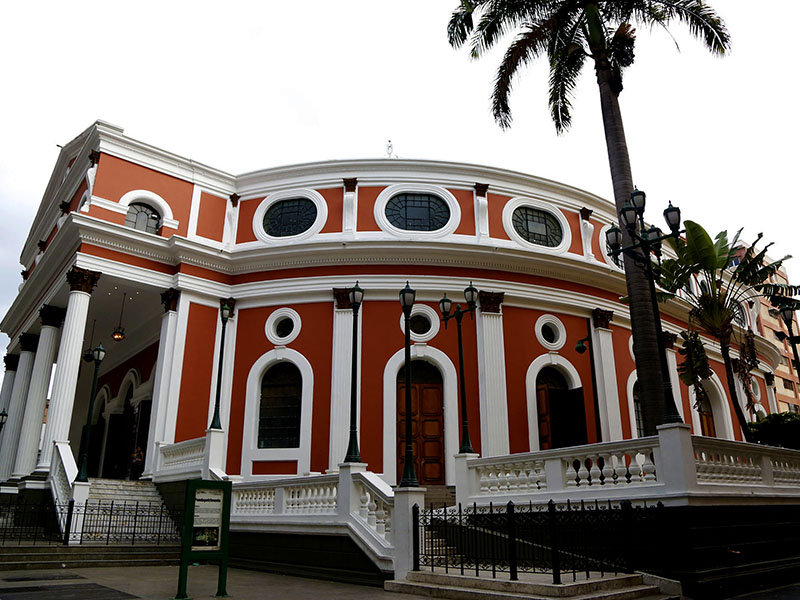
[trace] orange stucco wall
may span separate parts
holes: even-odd
[[[491,193],[487,193],[489,228],[489,233],[491,237],[507,240],[510,239],[504,228],[502,220],[502,215],[504,207],[510,199],[510,197]]]
[[[207,427],[212,375],[214,368],[215,339],[218,317],[218,308],[194,303],[190,303],[184,352],[175,440],[177,442],[204,436]]]
[[[579,213],[566,210],[562,210],[563,213],[568,223],[571,234],[571,243],[568,252],[575,254],[583,255],[581,231],[581,218]]]
[[[316,190],[322,195],[326,202],[328,210],[327,220],[320,233],[334,233],[342,231],[343,208],[344,200],[344,190],[340,186],[339,188],[323,189]]]
[[[357,227],[358,231],[379,231],[380,229],[375,221],[374,212],[375,202],[378,196],[385,187],[363,187],[359,186],[357,190],[357,197],[358,201],[357,212]]]
[[[175,219],[179,221],[178,235],[186,236],[191,203],[193,185],[188,182],[106,154],[101,154],[93,191],[94,195],[117,203],[126,192],[140,189],[150,191],[158,195],[168,203]],[[160,234],[168,238],[169,231]]]
[[[222,198],[202,191],[200,198],[200,204],[197,225],[197,235],[213,240],[221,242],[223,238],[227,200]]]
[[[455,233],[465,235],[475,235],[476,231],[475,214],[475,205],[474,190],[466,190],[450,189],[449,191],[454,195],[459,205],[461,212],[461,219]]]
[[[257,238],[253,230],[253,220],[256,209],[264,198],[241,201],[239,204],[238,221],[236,243],[256,242]]]
[[[631,373],[636,369],[635,363],[629,351],[629,342],[631,335],[631,330],[617,326],[611,323],[614,352],[615,369],[616,369],[619,404],[623,435],[627,439],[632,438],[632,429],[631,425],[628,400],[627,383]]]
[[[311,364],[314,372],[313,391],[311,464],[311,471],[323,471],[328,468],[329,425],[330,419],[330,395],[332,347],[333,307],[332,301],[291,306],[300,315],[302,326],[299,336],[287,346],[303,355]],[[239,310],[237,316],[236,353],[231,402],[229,447],[227,461],[227,472],[233,474],[241,473],[243,430],[244,426],[247,376],[256,360],[275,346],[267,340],[264,331],[266,320],[277,307],[264,307]],[[261,470],[272,468],[262,465],[257,468]]]

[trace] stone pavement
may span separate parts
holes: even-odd
[[[178,566],[156,567],[100,568],[35,571],[0,571],[0,600],[169,600],[174,598],[177,588]],[[379,588],[295,577],[229,568],[227,591],[231,600],[423,600],[422,596],[386,592]],[[218,570],[216,566],[205,565],[189,567],[188,595],[195,600],[207,600],[215,597]]]
[[[796,584],[770,590],[766,590],[738,596],[730,600],[800,600],[800,584]]]

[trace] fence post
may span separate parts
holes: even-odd
[[[633,567],[633,554],[634,550],[633,537],[634,533],[633,528],[633,509],[631,501],[626,499],[620,502],[622,517],[622,527],[624,534],[624,545],[623,549],[624,571],[627,574],[631,574],[634,572]]]
[[[64,530],[63,545],[69,545],[70,531],[72,523],[73,518],[74,504],[74,500],[70,499],[68,504],[65,525]]]
[[[420,559],[419,536],[419,505],[415,504],[412,508],[412,535],[413,557],[413,563],[412,567],[413,571],[420,571]]]
[[[515,516],[514,505],[512,501],[509,501],[507,505],[507,522],[508,544],[508,551],[510,575],[510,580],[514,581],[518,580],[517,549],[516,539]]]
[[[412,514],[414,505],[424,506],[425,496],[425,488],[419,487],[399,487],[394,489],[394,505],[392,525],[394,552],[394,562],[395,580],[405,580],[407,574],[413,568],[414,536],[418,529],[414,527]]]
[[[553,573],[553,584],[561,584],[560,560],[558,540],[558,529],[556,519],[556,506],[552,498],[548,503],[548,515],[551,551],[551,561]]]

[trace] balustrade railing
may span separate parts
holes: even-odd
[[[156,461],[154,472],[154,480],[159,481],[175,479],[188,479],[202,476],[206,449],[206,437],[202,437],[172,444],[158,443]]]

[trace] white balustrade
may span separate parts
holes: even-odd
[[[206,450],[206,436],[172,444],[157,443],[157,452],[156,463],[153,478],[155,482],[181,479],[188,479],[201,476],[203,472]]]
[[[391,543],[392,521],[394,506],[394,497],[390,487],[385,484],[382,480],[369,477],[373,474],[358,473],[353,476],[354,485],[359,503],[358,508],[353,514],[366,524],[376,535],[387,543]]]

